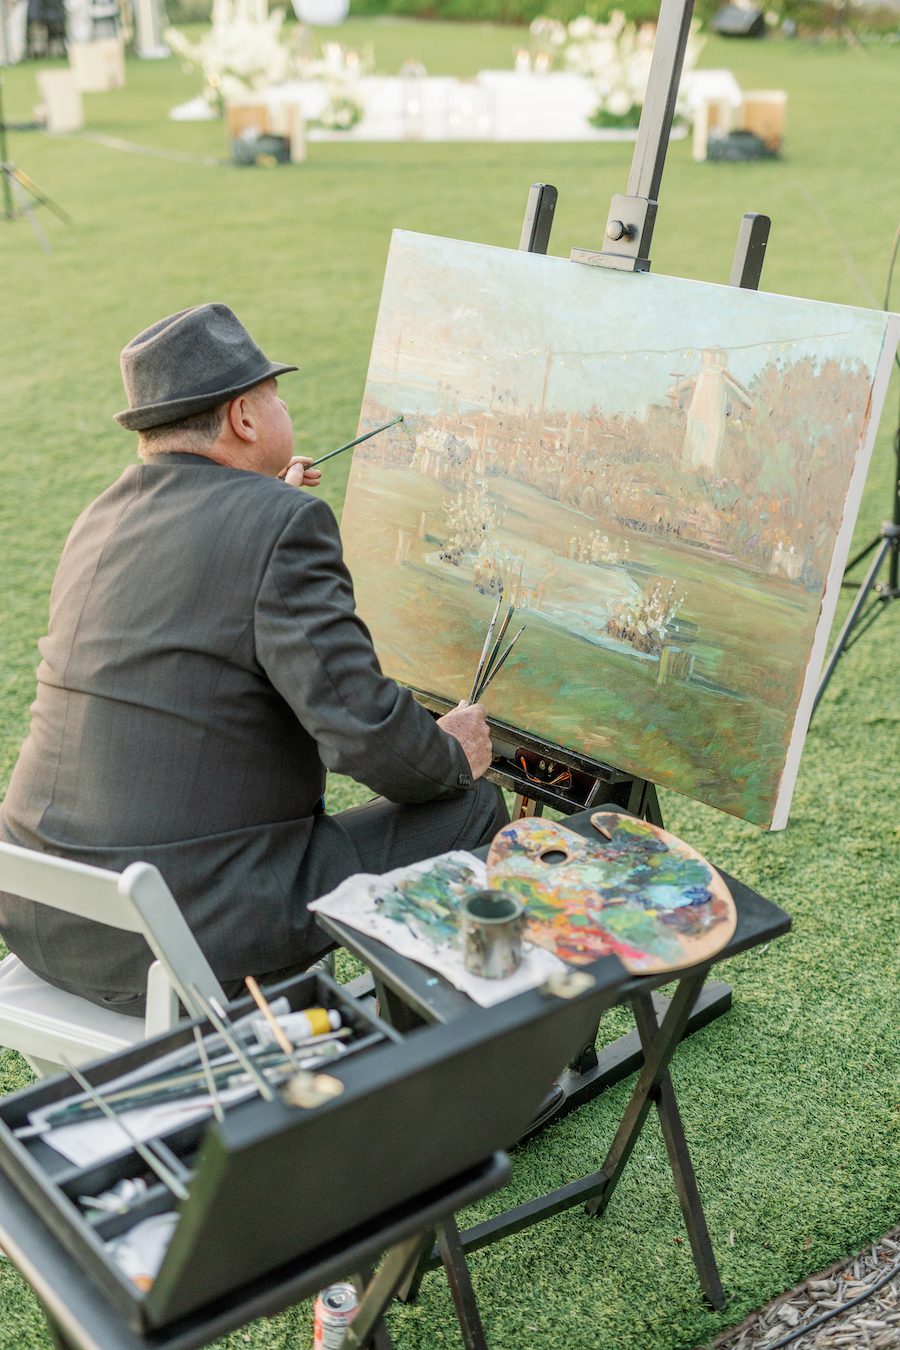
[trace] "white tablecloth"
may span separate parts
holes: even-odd
[[[635,139],[635,130],[596,129],[587,121],[598,103],[591,81],[570,72],[541,74],[485,70],[469,81],[448,77],[364,77],[355,82],[351,89],[364,107],[364,119],[349,131],[336,131],[310,126],[310,140],[399,141],[610,141]],[[332,92],[325,82],[296,80],[260,92],[251,100],[265,105],[272,111],[296,104],[309,124],[321,118]],[[202,101],[196,100],[172,111],[173,118],[191,116]],[[694,72],[686,81],[701,75],[726,75],[738,89],[729,72]],[[672,137],[684,136],[684,130],[676,128]]]

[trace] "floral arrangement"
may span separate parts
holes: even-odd
[[[568,70],[582,75],[591,81],[597,94],[598,104],[589,121],[597,127],[636,127],[639,123],[648,82],[655,38],[655,27],[627,21],[623,12],[615,10],[605,24],[583,15],[565,25],[556,20],[542,17],[534,20],[530,29],[533,44],[543,53],[555,56]],[[693,20],[685,53],[683,69],[686,73],[694,66],[702,46],[698,21]],[[676,114],[682,109],[676,103]]]
[[[211,29],[196,43],[191,43],[178,29],[168,28],[163,39],[190,67],[199,66],[204,78],[203,96],[212,108],[220,113],[228,102],[246,97],[249,93],[283,81],[292,70],[292,58],[289,49],[280,39],[285,12],[280,8],[267,13],[267,0],[213,0]]]
[[[318,117],[311,124],[328,130],[349,131],[363,119],[364,111],[362,103],[341,87],[332,91],[328,102]]]
[[[329,94],[328,101],[319,115],[311,124],[331,131],[349,131],[363,119],[364,106],[357,92],[357,80],[372,69],[375,60],[370,50],[361,54],[334,42],[325,42],[320,53],[302,51],[298,61],[298,70],[302,78],[327,81]]]
[[[637,651],[658,655],[674,619],[685,599],[684,595],[676,598],[676,582],[672,581],[667,589],[663,590],[664,582],[656,581],[652,586],[646,587],[640,599],[629,602],[621,602],[614,607],[607,622],[607,631],[612,637],[629,644]]]
[[[165,32],[165,41],[190,67],[200,67],[204,80],[203,96],[214,111],[221,113],[227,103],[240,101],[254,92],[276,85],[291,77],[328,82],[328,99],[314,125],[333,130],[349,130],[361,120],[365,111],[355,89],[356,79],[371,68],[372,58],[344,48],[336,43],[325,43],[321,53],[314,48],[305,29],[298,29],[299,43],[294,49],[282,40],[283,8],[268,12],[268,0],[213,0],[211,29],[195,44],[173,27]]]

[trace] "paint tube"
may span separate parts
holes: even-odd
[[[152,1286],[180,1217],[174,1212],[164,1212],[141,1221],[128,1231],[107,1243],[105,1247],[124,1274],[142,1291],[146,1291]]]
[[[342,1018],[339,1010],[314,1007],[305,1010],[289,1013],[278,1017],[279,1024],[290,1041],[295,1044],[313,1037],[328,1035],[342,1027]],[[274,1031],[262,1017],[253,1021],[253,1029],[260,1047],[275,1043]]]

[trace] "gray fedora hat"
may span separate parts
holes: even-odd
[[[172,314],[142,331],[123,349],[120,359],[122,378],[130,407],[114,416],[125,429],[141,431],[170,423],[222,404],[269,378],[297,370],[298,366],[273,363],[266,357],[230,308],[220,303],[206,303]]]

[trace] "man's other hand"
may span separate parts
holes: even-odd
[[[317,487],[321,480],[321,473],[319,469],[309,467],[312,463],[312,456],[294,456],[289,463],[277,476],[294,487]]]
[[[481,777],[489,767],[492,759],[492,750],[490,737],[486,721],[486,712],[482,704],[470,705],[463,700],[457,707],[437,720],[437,725],[456,739],[462,747],[468,759],[473,780]]]

